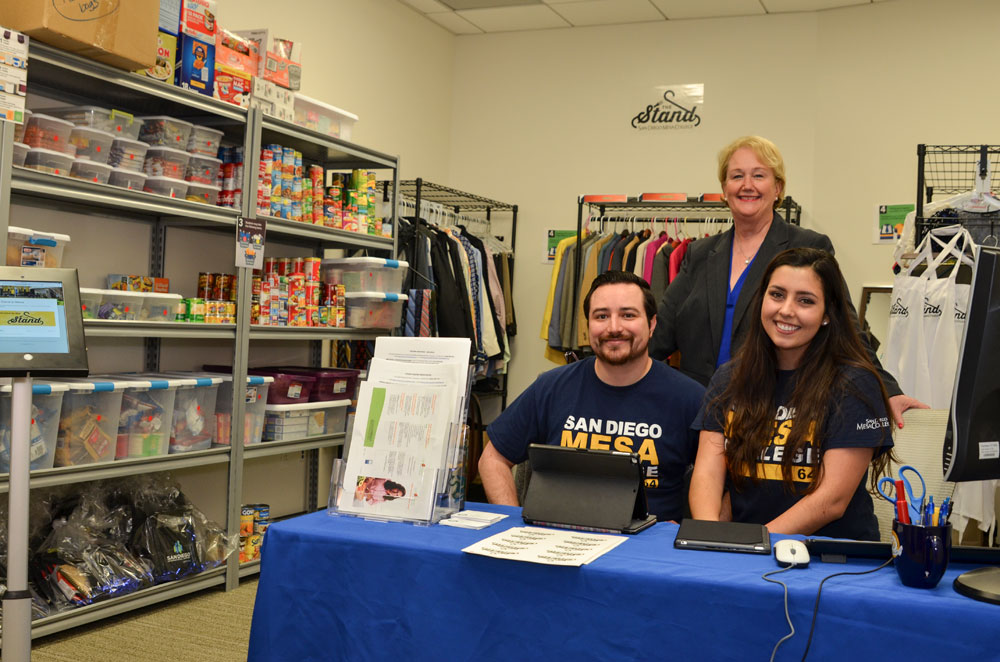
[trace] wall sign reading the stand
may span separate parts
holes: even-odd
[[[633,129],[642,130],[694,129],[701,124],[701,117],[698,111],[704,100],[704,84],[680,84],[676,85],[658,86],[654,88],[655,93],[653,102],[648,104],[630,119]]]

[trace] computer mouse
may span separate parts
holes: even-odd
[[[784,567],[793,566],[800,567],[804,567],[808,566],[810,559],[808,549],[802,541],[791,539],[784,539],[777,541],[774,545],[774,550],[775,558],[779,566]]]

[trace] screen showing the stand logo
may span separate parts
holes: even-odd
[[[0,353],[65,354],[69,352],[63,286],[62,282],[7,280],[0,280]]]

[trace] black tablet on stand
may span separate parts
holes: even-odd
[[[80,302],[78,277],[75,269],[0,267],[0,376],[12,377],[8,530],[7,590],[3,597],[3,657],[11,662],[26,662],[30,659],[31,641],[31,597],[27,580],[28,554],[29,451],[32,397],[31,376],[66,377],[85,377],[89,373]]]
[[[641,466],[637,454],[533,444],[529,447],[531,474],[522,511],[523,520],[529,524],[610,533],[638,533],[656,522],[656,516],[648,515]]]

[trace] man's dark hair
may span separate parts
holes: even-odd
[[[657,310],[655,298],[647,281],[631,272],[623,271],[608,271],[595,278],[583,302],[583,308],[586,318],[589,319],[591,296],[601,286],[620,283],[630,283],[638,286],[642,292],[644,308],[648,322],[655,317]]]

